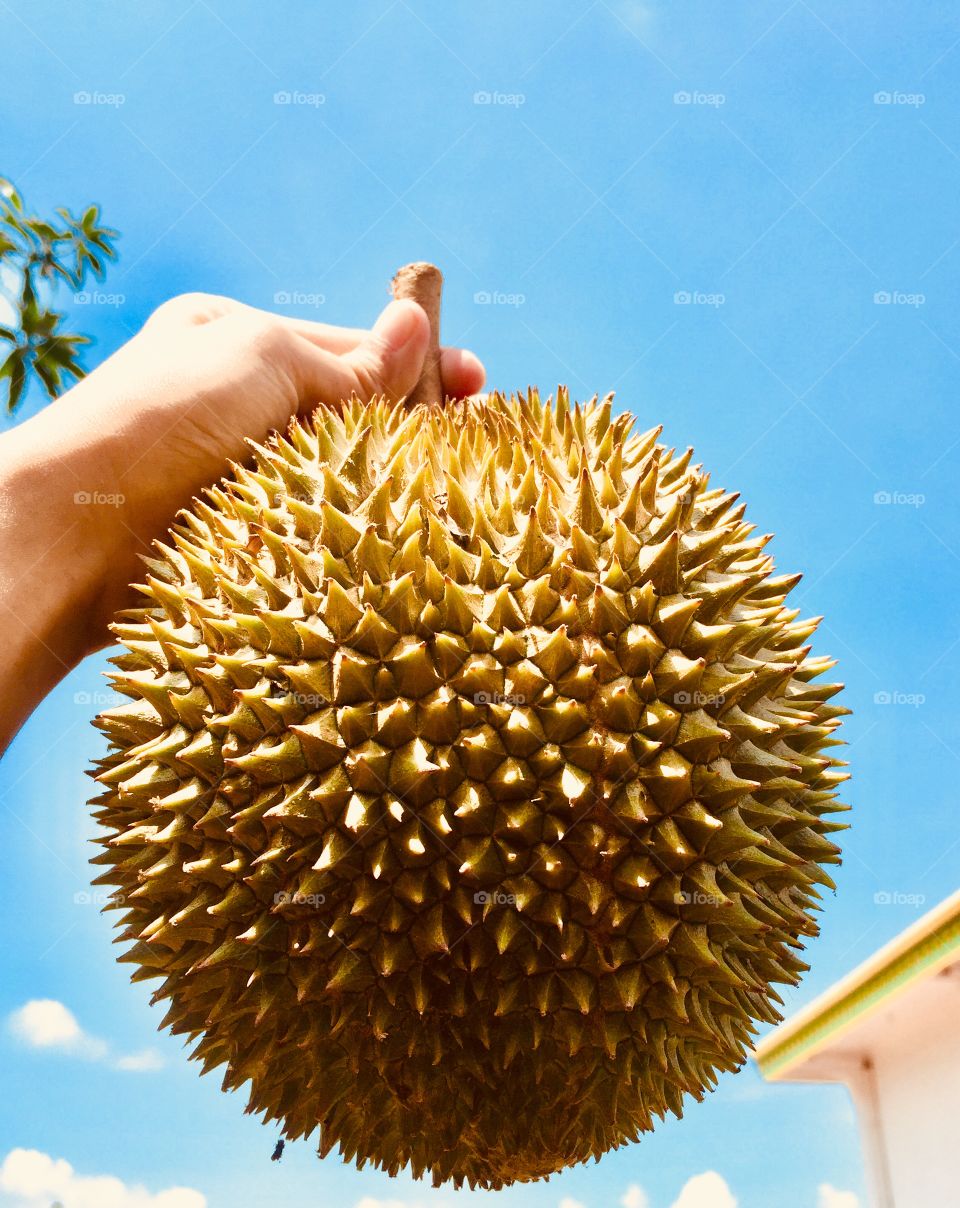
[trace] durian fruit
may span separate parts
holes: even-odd
[[[249,1105],[294,1140],[318,1131],[320,1155],[337,1146],[348,1160],[489,1189],[542,1177],[631,1141],[744,1063],[755,1021],[777,1021],[775,984],[796,984],[821,887],[833,885],[823,866],[838,863],[836,810],[838,685],[818,683],[832,662],[809,655],[816,620],[802,620],[784,601],[799,576],[778,575],[736,496],[710,486],[700,468],[600,400],[572,407],[564,389],[544,402],[537,393],[410,406],[379,401],[325,407],[255,450],[255,461],[186,512],[148,567],[143,605],[118,619],[115,687],[131,699],[98,719],[112,746],[99,771],[102,884],[113,885],[134,980],[159,979],[153,998],[168,1003],[163,1025],[187,1039],[205,1071],[224,1066],[224,1089],[249,1084]]]

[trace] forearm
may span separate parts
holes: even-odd
[[[0,752],[5,748],[37,703],[81,659],[109,639],[98,604],[104,592],[110,549],[103,544],[110,527],[98,510],[106,505],[89,502],[106,495],[103,470],[93,471],[98,462],[93,436],[71,448],[71,433],[57,430],[53,414],[32,420],[0,438],[0,618],[6,639],[7,675],[4,693],[0,694]]]

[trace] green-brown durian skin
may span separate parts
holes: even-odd
[[[127,960],[169,1007],[162,1025],[188,1038],[205,1070],[225,1066],[224,1088],[250,1083],[250,1109],[278,1122],[289,1140],[317,1132],[321,1155],[337,1145],[348,1160],[489,1189],[543,1177],[634,1139],[744,1062],[756,1021],[777,1021],[775,983],[795,984],[827,865],[838,862],[835,786],[846,777],[831,752],[843,710],[806,642],[818,622],[799,620],[784,599],[798,577],[779,577],[735,496],[710,488],[700,468],[612,412],[610,398],[571,408],[564,390],[544,403],[535,392],[408,409],[380,400],[322,409],[255,451],[255,463],[193,505],[149,564],[144,605],[119,617],[115,685],[131,701],[100,716],[111,750],[99,766],[102,883],[115,887]]]

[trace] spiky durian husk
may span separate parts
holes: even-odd
[[[755,1020],[777,1020],[775,982],[793,984],[805,967],[796,955],[839,849],[828,840],[840,765],[827,752],[842,713],[805,642],[816,626],[783,605],[795,577],[771,577],[772,563],[732,495],[709,489],[700,469],[611,413],[610,399],[571,410],[563,390],[554,404],[530,395],[409,410],[381,401],[323,410],[256,452],[256,462],[183,516],[142,587],[149,603],[119,621],[116,687],[133,700],[99,719],[113,745],[101,768],[104,884],[116,886],[135,979],[162,978],[153,998],[170,1002],[164,1025],[190,1039],[205,1070],[226,1064],[225,1089],[250,1082],[250,1105],[295,1140],[318,1128],[321,1155],[335,1145],[356,1161],[490,1188],[540,1177],[623,1144],[743,1063]]]

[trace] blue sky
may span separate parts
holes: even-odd
[[[741,491],[783,570],[806,572],[796,595],[806,614],[825,614],[817,650],[838,656],[846,688],[854,812],[836,897],[828,898],[808,977],[786,1000],[791,1013],[957,886],[956,782],[960,752],[960,618],[958,369],[960,15],[952,5],[856,0],[713,4],[562,0],[454,6],[435,0],[360,0],[348,6],[179,0],[143,6],[4,0],[1,169],[39,210],[98,201],[120,237],[120,261],[92,301],[61,300],[97,341],[88,363],[109,355],[165,297],[196,288],[347,325],[373,321],[399,263],[431,258],[446,270],[445,339],[474,347],[501,388],[567,383],[581,396],[616,388],[618,402],[681,446],[692,444],[716,483]],[[78,668],[41,706],[0,764],[0,917],[5,921],[0,999],[0,1205],[46,1208],[57,1192],[70,1208],[223,1208],[304,1200],[353,1208],[442,1208],[475,1202],[550,1208],[862,1208],[865,1202],[855,1124],[843,1089],[764,1085],[752,1067],[642,1143],[543,1184],[490,1196],[459,1196],[317,1160],[310,1145],[289,1146],[279,1166],[268,1161],[274,1137],[190,1063],[114,958],[109,923],[89,897],[88,763],[100,746],[89,720],[106,702],[99,657]]]

